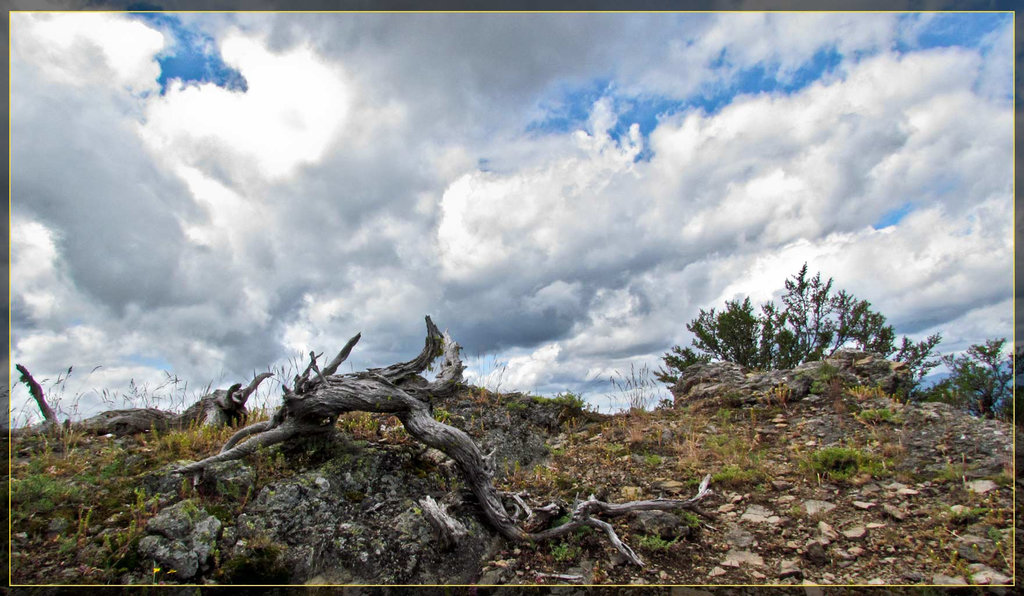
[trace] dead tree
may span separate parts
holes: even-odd
[[[228,390],[219,389],[205,396],[181,413],[171,412],[154,408],[136,408],[106,411],[69,426],[90,433],[124,435],[139,433],[154,429],[161,431],[184,428],[194,425],[207,426],[220,426],[233,425],[243,420],[247,414],[246,403],[262,381],[272,376],[272,373],[262,373],[255,376],[251,383],[243,388],[240,383],[232,385]],[[15,366],[21,374],[21,378],[38,404],[44,418],[43,428],[54,428],[58,425],[56,415],[46,401],[41,387],[24,366],[19,364]]]
[[[310,362],[303,374],[295,376],[292,387],[283,386],[283,403],[270,420],[253,424],[240,430],[226,442],[220,453],[177,469],[180,474],[195,474],[215,463],[243,458],[265,447],[330,431],[341,413],[359,411],[392,414],[400,420],[411,437],[443,452],[455,461],[491,525],[506,538],[520,542],[543,541],[563,536],[582,526],[590,526],[602,530],[618,550],[639,566],[644,564],[633,550],[619,539],[610,523],[598,518],[622,515],[633,511],[687,509],[711,518],[695,504],[709,493],[710,475],[705,477],[696,495],[688,500],[661,499],[620,504],[605,503],[593,497],[577,504],[568,523],[557,527],[531,533],[523,527],[537,527],[537,518],[552,511],[552,506],[535,510],[514,495],[504,495],[515,499],[520,511],[513,517],[504,507],[501,494],[493,485],[494,470],[472,439],[462,430],[435,420],[431,413],[431,399],[453,394],[461,384],[464,367],[459,356],[460,347],[446,334],[442,335],[428,315],[426,319],[427,335],[424,348],[415,359],[387,367],[340,375],[335,373],[361,337],[357,333],[322,370],[318,365],[319,355],[310,352]],[[459,539],[458,524],[442,520],[448,514],[435,506],[434,527],[446,527],[441,533],[446,542]],[[419,375],[439,356],[443,356],[442,366],[435,380],[429,383]]]

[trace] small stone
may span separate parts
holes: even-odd
[[[902,575],[902,579],[908,583],[920,583],[925,581],[925,576],[918,572],[907,572]]]
[[[876,505],[875,503],[871,502],[857,501],[853,501],[852,504],[855,508],[863,510],[868,510]]]
[[[748,507],[741,517],[741,520],[756,523],[763,523],[776,524],[782,519],[777,516],[773,515],[773,512],[762,506],[754,504]]]
[[[842,533],[846,538],[857,540],[862,538],[866,535],[867,531],[866,527],[858,524],[843,530]]]
[[[873,578],[866,583],[869,585],[885,585],[888,583],[885,579],[881,578]]]
[[[761,580],[766,579],[765,575],[755,570],[753,570],[748,573],[753,577],[753,578]]]
[[[762,557],[750,551],[740,551],[732,549],[726,554],[726,558],[719,564],[723,566],[734,567],[739,567],[745,564],[760,566],[764,565]]]
[[[805,558],[812,562],[820,565],[828,563],[829,558],[825,550],[825,545],[816,540],[809,541],[805,548]]]
[[[966,585],[967,583],[965,579],[958,576],[949,576],[941,574],[935,574],[932,578],[931,583],[934,585]]]
[[[1006,584],[1010,582],[1011,578],[983,564],[976,563],[967,566],[971,573],[971,579],[972,583],[981,585],[1002,584]]]
[[[727,513],[734,510],[736,507],[735,505],[730,503],[731,504],[725,504],[718,507],[717,510],[720,513]]]
[[[866,552],[863,548],[857,546],[853,546],[848,549],[847,553],[854,557],[858,557],[862,555]]]
[[[884,504],[883,507],[884,512],[891,517],[899,521],[905,520],[908,513],[892,505],[888,504]]]
[[[330,488],[330,482],[326,478],[322,477],[317,477],[314,482],[318,488],[322,491],[328,491]]]
[[[999,487],[993,481],[981,479],[983,480],[976,480],[966,483],[966,488],[970,491],[980,494],[987,493]]]
[[[920,494],[920,491],[914,489],[908,488],[902,488],[897,490],[897,494],[907,496],[917,495]]]
[[[887,489],[898,491],[902,489],[907,489],[908,487],[904,484],[897,482],[893,482],[886,486]]]
[[[960,557],[965,560],[976,563],[985,560],[995,544],[989,539],[971,535],[961,535],[958,540],[957,552]]]
[[[753,545],[755,542],[754,535],[735,525],[732,525],[725,535],[725,540],[732,546],[740,548],[745,548]]]
[[[797,499],[794,495],[784,495],[777,498],[776,502],[780,504],[784,504],[789,503]]]
[[[717,566],[713,568],[709,574],[709,577],[715,577],[720,576],[726,574],[726,571],[720,567]]]
[[[836,505],[825,501],[815,500],[808,500],[803,503],[808,515],[815,515],[819,513],[827,513],[832,510],[835,509]]]
[[[799,568],[800,563],[800,559],[783,559],[780,565],[779,576],[780,579],[784,579],[792,577],[799,579],[803,579],[803,571]]]
[[[673,480],[665,480],[656,483],[655,486],[659,489],[675,494],[681,492],[685,489],[685,485],[681,482]]]
[[[792,483],[782,480],[775,480],[771,482],[773,488],[778,491],[782,491],[787,490],[793,486]]]
[[[869,529],[878,529],[887,527],[887,524],[875,522],[872,522],[865,525]]]
[[[818,530],[822,537],[828,540],[837,540],[839,537],[838,533],[828,524],[821,520],[818,524]]]
[[[958,515],[962,514],[968,511],[969,509],[967,506],[959,505],[954,505],[950,507],[951,512]]]

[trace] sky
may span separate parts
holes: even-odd
[[[128,403],[172,407],[265,370],[291,373],[311,350],[333,355],[357,331],[363,336],[346,365],[352,371],[407,360],[422,348],[427,314],[463,346],[469,380],[492,389],[550,395],[573,390],[605,412],[625,404],[610,378],[657,368],[672,345],[691,345],[686,323],[703,310],[748,295],[757,304],[780,296],[784,280],[805,264],[882,312],[898,333],[916,340],[941,332],[940,352],[953,353],[996,336],[1012,339],[1013,18],[1006,13],[398,14],[25,13],[11,13],[10,362],[27,366],[70,416],[85,416]],[[14,386],[10,406],[16,425],[37,415],[24,386]],[[267,381],[258,400],[277,404],[281,384]],[[670,397],[660,384],[650,398]]]

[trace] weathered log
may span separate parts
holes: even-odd
[[[162,431],[185,428],[193,425],[218,426],[231,426],[243,420],[247,414],[246,402],[263,380],[272,377],[272,373],[260,373],[244,389],[239,382],[226,390],[217,390],[205,396],[181,413],[171,412],[154,408],[134,408],[106,411],[68,426],[77,430],[94,434],[112,434],[118,436],[130,435],[153,430]],[[56,414],[46,401],[41,387],[23,365],[19,364],[15,366],[21,374],[21,378],[38,404],[44,418],[41,429],[59,428]],[[41,427],[34,426],[20,432],[37,432]]]
[[[526,532],[507,512],[493,483],[493,471],[476,444],[464,431],[435,420],[431,414],[430,397],[455,392],[462,381],[463,366],[459,354],[460,346],[446,334],[442,334],[428,316],[426,320],[427,334],[423,350],[412,360],[387,367],[340,375],[332,374],[347,357],[361,335],[354,336],[322,372],[318,369],[316,353],[310,353],[311,362],[302,375],[296,375],[292,388],[284,387],[283,403],[272,419],[242,429],[229,439],[220,453],[177,469],[180,474],[194,474],[215,463],[243,458],[261,448],[332,429],[337,417],[344,412],[360,411],[392,414],[400,420],[411,437],[445,453],[457,464],[490,524],[508,539],[523,542],[549,540],[566,534],[582,526],[592,526],[605,532],[614,546],[635,564],[643,565],[643,561],[617,537],[612,525],[594,516],[619,516],[630,511],[657,509],[689,509],[710,517],[695,506],[709,492],[710,475],[705,477],[696,496],[686,501],[663,500],[610,504],[592,498],[578,504],[569,523],[539,532]],[[427,382],[419,376],[438,356],[444,356],[441,370],[433,382]],[[535,517],[532,510],[526,512],[528,520]]]

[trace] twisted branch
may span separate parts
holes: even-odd
[[[462,380],[463,365],[459,356],[459,346],[447,334],[443,335],[430,319],[426,316],[427,336],[423,350],[412,360],[387,367],[342,375],[334,374],[361,336],[355,335],[322,372],[316,366],[317,354],[310,352],[311,361],[304,374],[295,376],[295,390],[285,389],[284,403],[272,420],[254,424],[240,430],[227,441],[220,453],[178,469],[181,474],[195,473],[215,463],[246,457],[262,447],[268,447],[308,433],[323,432],[323,420],[333,421],[344,411],[363,411],[393,414],[400,420],[411,437],[446,454],[457,464],[490,524],[505,537],[518,542],[536,542],[554,539],[583,526],[591,526],[603,531],[616,549],[637,565],[645,564],[632,549],[618,538],[612,525],[596,516],[616,517],[633,511],[689,509],[710,517],[696,507],[696,503],[709,494],[710,474],[704,478],[695,496],[685,501],[662,499],[616,504],[599,501],[592,497],[577,504],[569,523],[539,532],[530,532],[519,526],[503,505],[500,494],[493,484],[493,472],[475,442],[462,430],[435,420],[431,414],[429,400],[432,395],[455,390]],[[444,361],[436,380],[425,387],[412,380],[436,358],[443,355]],[[527,526],[535,525],[539,517],[520,497],[513,495],[518,507],[525,513]],[[536,510],[549,515],[558,507],[553,504]],[[314,370],[318,377],[310,379],[308,374]]]

